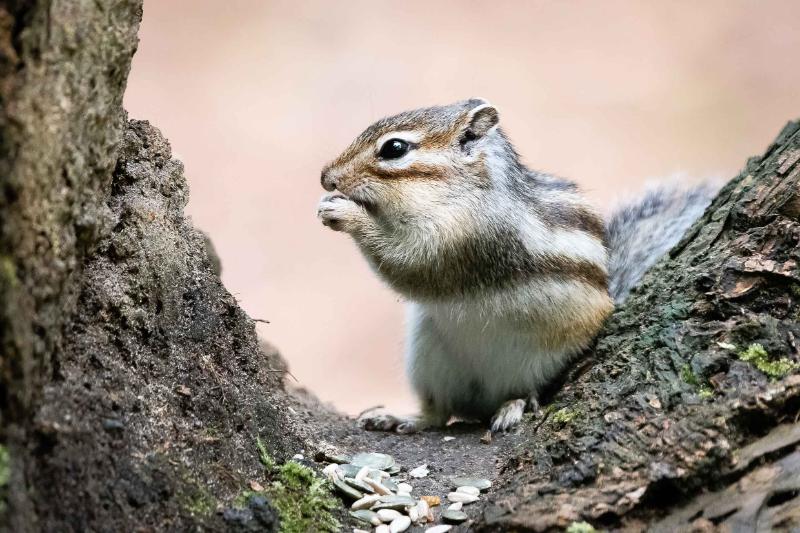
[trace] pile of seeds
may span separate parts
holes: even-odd
[[[441,505],[441,498],[433,495],[412,496],[413,488],[407,481],[400,481],[401,469],[390,455],[379,453],[359,453],[352,457],[332,456],[325,457],[332,463],[322,470],[338,491],[352,502],[350,515],[366,525],[375,526],[374,533],[398,533],[406,530],[413,524],[419,525],[430,524],[436,521],[434,508]],[[447,495],[449,506],[441,511],[441,518],[446,523],[427,528],[425,533],[444,533],[455,525],[469,519],[461,507],[479,500],[480,492],[487,490],[492,484],[487,478],[455,477],[450,479],[455,490]],[[425,477],[428,473],[427,465],[422,465],[407,472],[411,478]],[[365,531],[357,529],[354,533]]]

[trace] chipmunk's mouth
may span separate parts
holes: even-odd
[[[377,203],[373,199],[368,197],[364,192],[365,191],[357,189],[353,190],[350,194],[346,195],[349,199],[366,210],[372,214],[376,214],[378,210]]]

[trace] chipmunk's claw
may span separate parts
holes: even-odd
[[[518,425],[522,419],[525,410],[526,400],[519,399],[504,402],[492,418],[490,426],[492,433],[505,432]]]

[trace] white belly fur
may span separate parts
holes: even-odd
[[[418,395],[432,403],[435,411],[449,415],[483,418],[490,417],[504,401],[536,395],[561,371],[574,352],[544,349],[534,329],[526,331],[517,323],[494,316],[487,317],[475,309],[471,312],[463,306],[409,304],[409,327],[406,354],[406,367],[409,378]]]

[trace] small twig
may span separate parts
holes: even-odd
[[[279,369],[267,369],[267,372],[285,373],[292,377],[296,382],[300,382],[299,381],[289,370]]]
[[[270,321],[263,319],[256,318],[252,318],[252,319],[254,322],[258,322],[268,324],[270,324]]]

